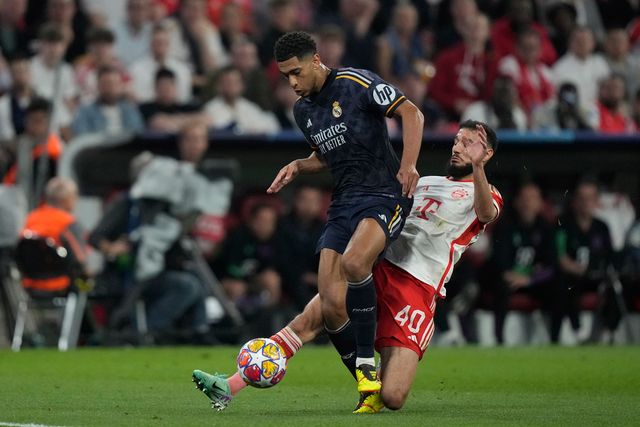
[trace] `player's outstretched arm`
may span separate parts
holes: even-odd
[[[477,131],[478,136],[472,143],[465,147],[466,153],[471,161],[473,168],[474,196],[474,208],[480,222],[485,223],[489,223],[496,219],[499,213],[493,201],[492,192],[492,188],[488,181],[485,173],[484,166],[491,157],[493,153],[493,149],[488,146],[487,135],[483,127],[478,124]]]
[[[272,194],[279,192],[284,186],[288,184],[300,173],[312,173],[319,172],[326,169],[326,164],[319,158],[314,151],[310,156],[304,159],[298,159],[291,162],[281,169],[267,190],[267,193]]]
[[[396,109],[395,114],[401,117],[403,133],[403,152],[400,167],[397,176],[398,181],[402,184],[402,190],[403,196],[412,197],[417,185],[420,176],[416,168],[416,164],[420,149],[423,135],[424,123],[424,117],[420,110],[411,101],[405,101]]]

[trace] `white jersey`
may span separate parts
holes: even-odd
[[[385,258],[426,284],[433,287],[442,297],[446,295],[445,284],[451,277],[453,266],[459,259],[468,246],[475,242],[484,229],[486,224],[480,222],[474,209],[474,185],[472,181],[457,181],[447,177],[437,176],[427,176],[419,179],[414,196],[414,203],[401,234],[396,241],[391,244],[386,253]],[[503,204],[501,195],[492,187],[493,202],[500,214]]]

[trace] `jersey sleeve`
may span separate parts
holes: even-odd
[[[310,134],[307,130],[306,122],[311,118],[305,118],[301,112],[300,104],[301,100],[299,98],[294,107],[294,118],[299,129],[300,129],[304,136],[311,149],[319,154],[319,149],[317,145],[313,141]]]
[[[371,76],[371,82],[366,89],[365,95],[363,101],[365,108],[378,112],[387,117],[392,117],[395,111],[406,99],[405,95],[397,88],[383,80],[378,76],[372,73]]]

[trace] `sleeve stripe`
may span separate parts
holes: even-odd
[[[354,71],[348,70],[342,70],[337,73],[338,76],[345,75],[350,75],[359,79],[363,81],[368,84],[371,84],[372,82],[371,80],[367,78],[363,75]]]
[[[367,88],[370,86],[363,81],[355,77],[348,75],[339,75],[335,78],[338,79],[349,79],[354,81]]]
[[[386,116],[388,116],[400,102],[401,102],[407,99],[406,98],[404,95],[399,98],[389,107],[385,113]]]

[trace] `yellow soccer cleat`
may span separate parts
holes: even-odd
[[[358,391],[360,394],[367,393],[375,393],[381,391],[381,382],[378,380],[376,371],[374,366],[368,365],[360,365],[356,370],[356,378],[358,387]]]
[[[373,393],[362,393],[358,404],[352,413],[357,414],[374,414],[380,412],[384,408],[384,404],[382,400],[380,392],[375,392]]]

